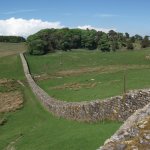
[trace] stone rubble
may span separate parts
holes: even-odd
[[[129,117],[116,133],[109,139],[105,141],[104,146],[100,147],[101,148],[97,150],[109,150],[111,146],[111,149],[114,150],[150,150],[150,103],[147,105],[142,109],[137,110],[133,115]]]

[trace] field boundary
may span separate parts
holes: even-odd
[[[150,140],[149,136],[150,136],[149,132],[150,116],[150,103],[143,108],[138,110],[125,121],[125,122],[117,131],[111,138],[106,140],[103,146],[96,150],[107,150],[112,149],[110,150],[125,149],[139,149],[148,150],[150,147]]]
[[[150,89],[134,90],[129,92],[124,96],[117,96],[109,98],[107,98],[103,100],[97,100],[89,102],[83,101],[85,102],[67,102],[58,100],[51,97],[41,88],[39,87],[33,79],[29,71],[28,65],[25,58],[23,54],[21,53],[20,55],[25,75],[30,86],[33,92],[48,111],[49,111],[54,115],[58,117],[62,117],[64,118],[78,121],[93,122],[101,121],[106,120],[111,120],[124,121],[130,116],[137,110],[144,107],[145,106],[149,103],[150,103]]]

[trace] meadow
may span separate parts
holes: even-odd
[[[21,52],[25,52],[27,47],[26,48],[26,44],[24,43],[8,43],[0,42],[0,58],[6,56],[20,53]]]
[[[126,85],[126,91],[136,89],[149,88],[150,82],[149,74],[150,72],[150,49],[140,49],[142,50],[128,51],[119,51],[115,52],[105,53],[98,51],[77,50],[73,50],[69,52],[63,52],[51,53],[47,55],[39,56],[32,56],[26,55],[27,60],[32,74],[38,84],[51,96],[60,100],[69,101],[89,101],[99,99],[103,99],[109,97],[118,95],[122,95],[124,91],[124,84]],[[124,83],[124,75],[126,78],[126,82]]]
[[[0,126],[0,149],[3,150],[9,149],[28,150],[51,150],[49,149],[56,150],[60,149],[63,150],[94,150],[98,148],[109,137],[118,129],[121,123],[115,122],[111,122],[107,121],[94,123],[84,123],[66,120],[61,118],[57,118],[53,116],[43,108],[36,97],[35,97],[27,83],[24,75],[20,58],[18,54],[14,54],[0,58],[0,80],[7,79],[12,79],[15,81],[19,80],[25,86],[19,85],[18,89],[22,92],[24,100],[23,107],[18,110],[13,112],[3,113],[0,114],[0,117],[4,117],[8,120],[5,124]],[[38,63],[41,64],[41,69],[46,57],[52,57],[59,54],[54,54],[41,57],[32,57],[33,63],[38,61],[40,59]],[[49,58],[45,60],[49,62]],[[17,53],[22,51],[20,49]],[[31,61],[29,62],[32,67]],[[34,69],[38,70],[37,68]]]

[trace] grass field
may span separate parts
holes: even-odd
[[[58,53],[41,56],[26,56],[30,67],[31,72],[38,84],[53,97],[61,100],[70,101],[87,101],[91,100],[100,99],[117,95],[121,95],[123,92],[124,80],[123,82],[124,73],[126,76],[126,88],[127,90],[143,88],[150,88],[150,80],[149,76],[150,72],[150,49],[141,49],[143,50],[129,51],[114,52],[108,53],[104,53],[97,51],[92,51],[76,50],[69,52],[58,52]]]
[[[10,55],[17,54],[21,52],[25,52],[26,51],[26,47],[25,43],[6,43],[0,42],[0,57],[2,57]]]
[[[5,78],[9,79],[20,80],[24,85],[24,87],[20,85],[19,89],[21,90],[24,98],[24,103],[23,108],[14,112],[0,114],[0,116],[7,118],[7,122],[2,126],[0,126],[0,150],[12,149],[21,150],[94,150],[104,143],[103,142],[115,132],[121,124],[117,122],[101,122],[91,124],[85,123],[81,123],[73,121],[69,121],[64,119],[59,119],[54,117],[41,106],[39,102],[33,94],[30,89],[28,85],[24,76],[22,68],[20,59],[18,55],[10,55],[12,56],[0,57],[0,78],[1,80]]]

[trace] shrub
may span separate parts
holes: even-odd
[[[133,50],[134,48],[133,43],[129,41],[127,44],[127,49],[129,50]]]
[[[46,53],[46,45],[44,41],[40,39],[35,39],[37,40],[34,40],[28,43],[28,50],[31,55],[42,55]]]

